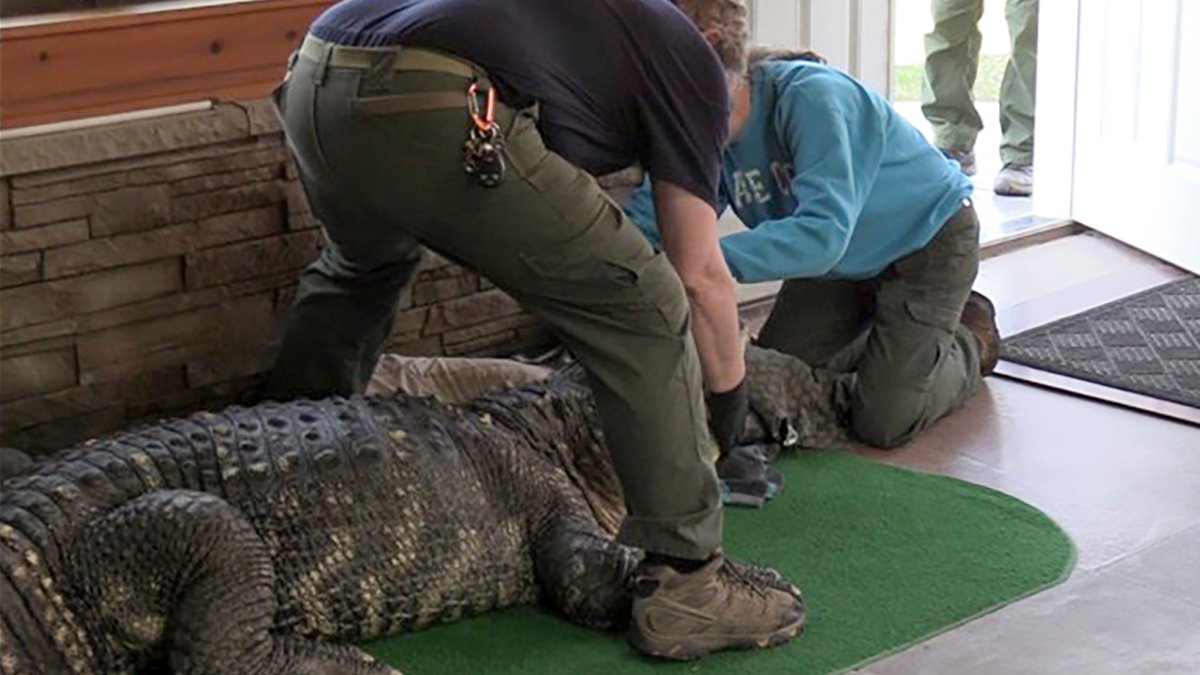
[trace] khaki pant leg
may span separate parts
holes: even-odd
[[[977,273],[979,224],[973,208],[965,208],[950,219],[927,247],[896,262],[881,279],[874,324],[857,371],[857,381],[851,397],[850,427],[853,434],[860,440],[878,447],[893,447],[905,443],[936,420],[961,406],[981,386],[978,346],[972,333],[959,323],[961,313]]]
[[[925,36],[925,84],[922,111],[933,127],[936,146],[949,150],[972,150],[979,132],[983,127],[983,122],[974,105],[972,91],[977,73],[982,36],[977,26],[983,14],[984,0],[932,0],[933,30]]]

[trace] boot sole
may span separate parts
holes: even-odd
[[[807,616],[806,611],[792,624],[779,629],[767,636],[758,638],[715,636],[686,636],[679,638],[669,638],[646,636],[634,626],[631,630],[629,639],[632,646],[639,651],[651,657],[679,661],[693,661],[704,657],[714,652],[730,650],[753,650],[764,649],[780,645],[799,637],[803,632]]]
[[[994,352],[986,362],[981,362],[981,375],[986,378],[993,374],[998,365],[1001,351],[1001,337],[997,329],[989,331],[989,339],[993,347]]]
[[[1001,338],[996,321],[996,312],[994,304],[991,299],[973,290],[969,302],[977,297],[988,318],[987,339],[989,344],[993,346],[993,352],[988,360],[984,361],[981,354],[981,376],[986,377],[990,376],[998,365],[1001,349]]]

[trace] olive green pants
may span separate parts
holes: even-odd
[[[961,406],[981,385],[978,345],[972,333],[960,324],[960,315],[978,271],[979,224],[973,207],[966,206],[944,224],[940,232],[926,247],[897,261],[876,278],[861,280],[814,279],[786,280],[756,342],[761,346],[792,354],[808,363],[841,373],[837,382],[850,406],[848,424],[854,437],[875,447],[889,448],[902,445],[938,419]]]
[[[626,543],[660,553],[698,559],[708,557],[721,543],[722,513],[705,415],[700,364],[690,332],[690,312],[681,283],[664,255],[655,252],[591,176],[544,147],[533,110],[515,111],[497,105],[497,119],[503,130],[507,179],[498,187],[485,189],[463,171],[463,146],[469,123],[465,106],[468,78],[434,71],[394,71],[384,59],[373,69],[336,68],[300,58],[276,96],[288,141],[313,211],[329,239],[319,259],[303,273],[295,302],[265,394],[277,398],[363,391],[393,323],[400,291],[413,274],[422,244],[481,272],[555,330],[589,371],[606,437],[624,490],[629,514],[619,536]],[[464,106],[399,112],[395,103],[419,92],[464,92]]]
[[[972,150],[984,123],[974,105],[972,93],[978,70],[982,36],[977,26],[984,12],[984,0],[932,0],[933,30],[925,36],[925,89],[922,111],[932,125],[937,147],[950,150]],[[1038,0],[1006,0],[1005,12],[1009,30],[1011,50],[1002,81],[999,97],[1002,139],[1000,154],[1004,163],[1032,164],[1033,158],[1038,6]]]

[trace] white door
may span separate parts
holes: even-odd
[[[1079,3],[1078,64],[1075,115],[1075,147],[1072,216],[1081,223],[1184,268],[1200,273],[1200,28],[1200,0],[1086,0]]]
[[[754,42],[758,45],[811,49],[885,95],[890,95],[891,11],[891,0],[750,0],[750,4]]]

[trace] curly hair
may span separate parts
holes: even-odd
[[[740,80],[748,71],[748,50],[750,31],[746,0],[677,0],[677,6],[703,31],[715,27],[719,32],[714,48],[723,66],[731,81]]]

